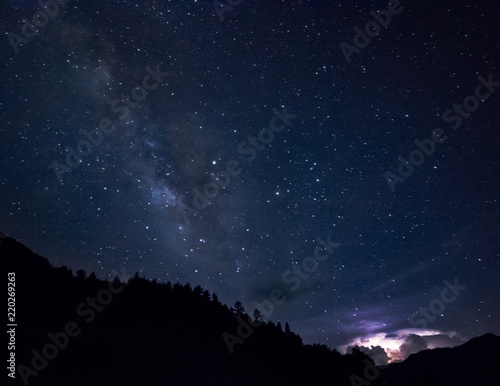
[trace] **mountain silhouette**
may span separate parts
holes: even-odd
[[[489,333],[482,336],[473,338],[467,342],[459,346],[451,348],[445,348],[427,349],[411,355],[403,362],[390,364],[386,369],[382,370],[379,377],[373,382],[371,386],[412,386],[416,385],[437,386],[500,386],[500,377],[498,371],[498,367],[500,363],[500,337]]]
[[[221,304],[216,294],[212,294],[198,286],[192,288],[189,283],[183,284],[159,283],[136,276],[129,278],[122,272],[117,272],[114,281],[99,280],[92,272],[89,276],[82,269],[74,274],[66,267],[53,267],[47,260],[11,238],[3,238],[0,244],[0,263],[5,273],[15,273],[15,367],[15,384],[46,385],[301,385],[310,383],[320,385],[350,385],[349,376],[353,373],[363,371],[367,357],[359,351],[345,356],[322,345],[304,345],[301,338],[290,330],[287,323],[284,329],[280,323],[261,322],[249,316],[238,301],[235,308]],[[240,342],[239,331],[245,339]]]
[[[135,275],[130,278],[124,270],[114,272],[112,281],[99,280],[94,273],[88,274],[81,269],[75,273],[66,267],[53,267],[46,258],[33,253],[29,248],[2,234],[0,241],[0,264],[5,277],[15,283],[15,302],[14,319],[8,322],[9,355],[15,354],[15,378],[8,384],[23,385],[212,385],[427,385],[498,385],[497,373],[499,337],[489,334],[452,349],[427,350],[410,356],[405,362],[390,365],[384,370],[376,370],[371,359],[356,348],[351,354],[344,355],[323,345],[304,345],[300,336],[292,332],[288,324],[264,322],[258,312],[246,312],[239,301],[232,308],[222,304],[216,294],[189,284],[158,283]],[[359,380],[367,373],[377,372],[376,380]]]

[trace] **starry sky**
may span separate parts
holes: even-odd
[[[249,312],[278,298],[267,319],[288,323],[308,343],[319,343],[348,350],[348,345],[382,346],[389,358],[398,359],[423,348],[454,345],[487,332],[500,333],[498,298],[499,289],[500,139],[498,128],[500,93],[498,3],[491,1],[315,1],[293,0],[193,1],[100,1],[62,0],[45,8],[34,1],[3,1],[0,7],[2,29],[0,108],[0,229],[55,264],[95,272],[100,278],[110,278],[114,269],[153,279],[202,285],[230,306],[239,299]]]

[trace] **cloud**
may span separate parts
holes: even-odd
[[[464,343],[464,339],[460,335],[453,332],[447,333],[428,336],[423,336],[426,342],[429,349],[441,347],[454,347],[460,345]]]
[[[359,348],[361,352],[365,353],[365,354],[370,356],[374,361],[376,365],[385,365],[389,363],[390,359],[385,349],[380,346],[371,346],[371,348],[366,347],[364,346],[360,346]]]
[[[344,353],[351,352],[354,346],[358,346],[361,351],[371,356],[374,360],[376,365],[382,365],[391,362],[403,361],[410,355],[426,349],[432,349],[440,347],[454,347],[464,343],[466,340],[457,333],[453,331],[444,332],[437,330],[432,330],[414,329],[402,329],[387,333],[381,332],[374,334],[369,334],[355,338],[346,344],[339,347],[339,352]],[[381,350],[385,352],[384,356]]]
[[[428,349],[427,344],[424,338],[418,335],[414,334],[409,335],[404,337],[404,343],[400,345],[399,349],[391,353],[390,357],[392,361],[403,360],[412,354],[416,353],[423,350]]]

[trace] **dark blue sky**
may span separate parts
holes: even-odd
[[[498,4],[482,0],[471,5],[432,1],[405,1],[388,6],[386,2],[241,1],[217,13],[211,1],[87,2],[72,0],[47,10],[53,17],[45,16],[37,2],[4,2],[1,7],[2,25],[0,110],[1,128],[0,229],[56,264],[95,272],[106,279],[113,269],[140,273],[146,277],[202,285],[230,305],[239,299],[250,313],[257,303],[270,300],[273,289],[284,292],[269,319],[288,322],[308,343],[317,342],[336,347],[359,337],[400,337],[402,343],[409,334],[437,337],[426,346],[452,344],[488,332],[500,333],[498,300],[499,282],[499,154],[498,107],[500,103]]]

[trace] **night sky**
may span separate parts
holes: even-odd
[[[333,348],[351,344],[382,346],[393,360],[426,347],[451,346],[487,332],[500,333],[498,294],[500,289],[500,134],[498,124],[500,100],[500,31],[498,27],[500,4],[493,1],[403,1],[392,4],[376,1],[232,1],[232,6],[212,1],[62,1],[47,18],[36,1],[3,1],[0,7],[2,29],[0,108],[0,229],[56,264],[95,272],[100,278],[111,278],[113,269],[162,281],[200,284],[231,306],[239,299],[251,314],[257,303],[268,304],[272,297],[277,301],[266,320],[287,322],[308,343],[323,343]]]

